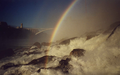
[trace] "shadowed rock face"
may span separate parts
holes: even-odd
[[[52,60],[54,56],[43,56],[43,57],[36,59],[33,60],[27,64],[25,65],[35,65],[43,63],[44,64],[45,64],[47,60],[47,62],[53,61]]]
[[[2,66],[1,67],[0,69],[4,69],[3,70],[7,69],[11,67],[17,67],[21,65],[16,65],[13,63],[8,63]]]
[[[55,68],[58,69],[62,69],[60,70],[64,73],[69,73],[69,69],[70,69],[72,65],[69,64],[69,61],[72,59],[68,58],[66,60],[62,60],[59,62],[59,66]]]
[[[106,40],[107,40],[113,35],[116,30],[120,25],[120,24],[116,26],[112,31]]]
[[[69,73],[69,71],[72,67],[71,63],[70,65],[69,62],[71,59],[69,58],[67,58],[64,60],[59,61],[59,65],[56,67],[49,67],[44,69],[49,69],[59,70],[63,72],[64,73]],[[45,68],[41,68],[43,69]]]
[[[34,52],[36,51],[32,52],[26,53],[23,54],[28,56],[32,54],[41,54],[41,52]]]
[[[107,27],[109,28],[102,33],[104,34],[111,33],[113,29],[114,30],[117,26],[118,27],[119,24],[120,26],[120,21],[118,21],[110,25],[110,27]]]
[[[88,40],[94,37],[100,35],[95,33],[97,32],[92,32],[90,33],[89,33],[85,36],[87,36],[86,40]]]
[[[14,53],[13,49],[9,48],[11,49],[1,50],[0,53],[0,59],[1,59],[5,57],[12,56]]]
[[[85,50],[83,49],[72,49],[74,50],[70,52],[70,56],[74,56],[77,57],[84,56],[84,54]]]
[[[36,59],[33,60],[27,64],[16,64],[16,65],[13,63],[8,63],[2,66],[1,67],[0,69],[5,69],[3,70],[13,67],[18,67],[24,65],[33,65],[46,64],[46,60],[47,62],[47,63],[51,61],[52,61],[52,59],[56,56],[43,56],[43,57]]]

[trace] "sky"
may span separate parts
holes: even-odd
[[[59,39],[61,38],[65,38],[77,36],[83,34],[83,33],[93,31],[99,29],[106,28],[110,25],[115,22],[120,21],[120,0],[76,0],[76,3],[71,7],[69,12],[67,13],[58,29],[56,34],[55,37]],[[8,23],[8,25],[11,25],[15,27],[20,26],[21,23],[23,23],[23,26],[27,28],[54,28],[59,20],[61,16],[65,11],[68,7],[74,0],[0,0],[0,21],[4,21]]]
[[[15,26],[19,26],[22,22],[24,26],[25,27],[29,27],[38,28],[36,27],[45,28],[50,28],[54,27],[56,23],[69,4],[70,4],[72,0],[4,0],[0,2],[0,21],[4,21],[8,23],[10,25]]]

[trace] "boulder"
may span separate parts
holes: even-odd
[[[59,66],[58,66],[54,69],[59,69],[64,73],[69,73],[70,68],[73,66],[69,64],[69,61],[72,59],[68,58],[64,59],[66,60],[62,60],[59,62]]]
[[[70,52],[70,56],[78,57],[83,56],[84,56],[84,54],[85,50],[83,49],[74,49]]]

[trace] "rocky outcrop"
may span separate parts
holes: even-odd
[[[8,63],[2,66],[1,67],[0,69],[4,69],[3,70],[13,67],[17,67],[21,65],[16,65],[13,63]]]
[[[74,49],[70,52],[70,56],[78,57],[83,56],[84,56],[84,54],[85,50],[83,49]]]
[[[4,65],[1,66],[0,69],[4,69],[3,70],[13,67],[18,67],[24,65],[36,65],[43,64],[41,65],[45,64],[44,65],[49,62],[53,60],[52,59],[56,56],[43,56],[43,57],[36,59],[34,59],[27,64],[20,64],[8,63]],[[45,68],[44,66],[43,68]]]
[[[0,59],[10,56],[14,55],[14,53],[13,49],[9,48],[11,49],[1,50],[0,51]]]

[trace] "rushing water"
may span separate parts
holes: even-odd
[[[50,50],[49,50],[47,55],[51,56],[55,56],[49,63],[48,61],[46,67],[50,69],[41,69],[40,72],[37,72],[37,70],[43,66],[44,66],[44,64],[34,65],[24,65],[17,67],[8,68],[7,70],[1,70],[2,74],[4,75],[8,75],[13,74],[17,75],[21,73],[21,75],[120,75],[120,38],[119,33],[120,35],[120,28],[117,28],[117,29],[113,35],[107,40],[106,40],[110,33],[110,32],[106,34],[100,33],[99,35],[95,36],[90,39],[87,40],[87,36],[84,36],[80,37],[70,40],[70,43],[68,44],[58,44],[58,42],[55,43],[50,46]],[[1,66],[9,62],[17,64],[26,64],[33,60],[34,59],[40,58],[46,55],[45,50],[47,50],[47,46],[42,46],[42,48],[41,49],[37,48],[38,49],[31,48],[28,52],[27,50],[22,52],[21,53],[22,56],[17,55],[13,57],[11,57],[5,58],[0,61],[0,66]],[[69,62],[69,64],[73,66],[68,69],[68,73],[63,73],[61,70],[49,68],[50,67],[55,67],[59,65],[60,60],[67,58],[68,57],[72,59]],[[71,51],[74,49],[84,49],[85,51],[84,56],[78,57],[69,56]],[[41,52],[40,54],[22,55],[22,54],[30,52],[33,52],[31,51]]]

